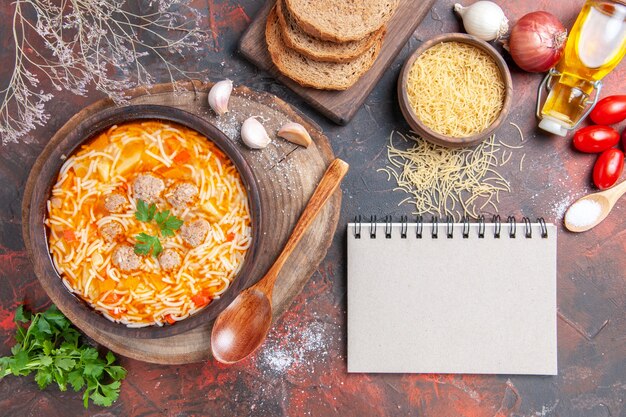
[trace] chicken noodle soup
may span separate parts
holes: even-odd
[[[251,243],[251,225],[247,196],[239,173],[233,163],[212,143],[195,131],[169,123],[150,121],[113,126],[80,149],[63,164],[48,203],[46,223],[49,229],[49,246],[53,262],[66,287],[110,320],[134,327],[177,322],[193,314],[225,291],[241,267],[246,253]]]

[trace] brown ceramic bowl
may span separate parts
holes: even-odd
[[[230,304],[239,293],[252,284],[250,273],[258,252],[258,238],[262,229],[260,200],[257,182],[253,172],[234,143],[218,129],[207,121],[195,115],[173,107],[153,105],[134,105],[132,106],[108,108],[93,115],[80,122],[75,129],[55,142],[49,142],[36,161],[28,177],[22,209],[23,232],[25,243],[39,281],[53,301],[70,320],[77,318],[98,330],[127,337],[142,338],[162,338],[182,333],[216,318],[218,314]],[[65,158],[99,133],[113,125],[137,120],[157,120],[176,123],[185,126],[198,132],[213,142],[231,159],[239,172],[246,189],[250,208],[253,241],[247,253],[241,269],[227,290],[221,297],[193,315],[172,325],[130,328],[123,324],[111,322],[92,308],[84,301],[67,290],[53,264],[49,252],[46,227],[44,221],[46,214],[46,204]]]
[[[413,130],[425,139],[442,146],[458,148],[477,144],[490,136],[501,124],[507,117],[511,105],[512,93],[512,79],[507,64],[499,53],[488,43],[470,35],[455,33],[437,36],[425,42],[417,48],[413,54],[408,58],[403,67],[399,77],[397,90],[400,107],[404,117]],[[409,72],[415,61],[424,51],[442,42],[459,42],[468,44],[478,47],[494,59],[502,75],[506,90],[504,103],[498,118],[485,130],[469,137],[459,138],[443,135],[430,129],[417,117],[410,104],[406,88]]]

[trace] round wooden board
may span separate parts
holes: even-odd
[[[269,226],[259,240],[259,253],[250,286],[262,277],[279,254],[308,200],[329,164],[334,157],[329,141],[317,126],[286,103],[272,95],[251,90],[243,86],[235,88],[229,102],[230,113],[218,118],[208,106],[207,96],[212,84],[194,81],[178,84],[176,92],[171,84],[158,85],[148,90],[138,89],[129,91],[130,104],[156,104],[176,107],[209,120],[235,142],[254,171],[260,186],[263,223]],[[341,190],[338,188],[284,266],[277,280],[273,296],[274,322],[284,313],[323,259],[331,242],[338,223],[341,205]],[[212,322],[176,336],[157,339],[137,339],[124,337],[95,329],[79,319],[73,323],[94,340],[119,354],[143,361],[164,364],[182,364],[202,361],[210,358],[210,336]],[[240,125],[249,116],[258,116],[273,140],[265,150],[250,150],[241,143]],[[313,144],[306,149],[276,137],[277,130],[289,120],[302,124],[312,136]],[[108,100],[101,100],[77,113],[50,139],[53,143],[64,136],[83,119],[114,104]]]

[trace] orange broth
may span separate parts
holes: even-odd
[[[63,164],[48,204],[48,215],[45,221],[49,231],[48,241],[53,262],[67,288],[109,319],[132,327],[171,324],[190,316],[224,292],[240,269],[251,241],[251,225],[247,196],[239,173],[233,163],[211,142],[195,131],[170,123],[149,121],[134,122],[112,127],[81,148]],[[137,200],[133,194],[133,181],[145,172],[161,179],[167,188],[155,203],[157,211],[170,210],[171,214],[187,223],[202,219],[209,223],[208,233],[200,245],[192,248],[181,237],[180,230],[172,236],[162,237],[156,223],[136,220]],[[112,260],[113,251],[120,245],[135,246],[139,232],[159,237],[163,249],[175,250],[181,261],[179,267],[169,270],[162,268],[159,260],[150,254],[141,256],[140,266],[132,271],[120,269]],[[193,202],[183,207],[174,207],[166,197],[168,190],[181,181],[196,185],[198,192]],[[105,198],[115,192],[127,199],[120,212],[109,212],[104,204]],[[109,242],[102,231],[108,222],[118,222],[124,231]]]

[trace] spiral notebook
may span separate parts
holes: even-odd
[[[443,222],[391,223],[389,219],[382,223],[357,221],[348,224],[348,372],[397,373],[446,373],[557,375],[556,286],[556,227],[541,220],[532,223],[526,218],[518,222],[511,217],[501,222],[497,216],[492,222]]]

